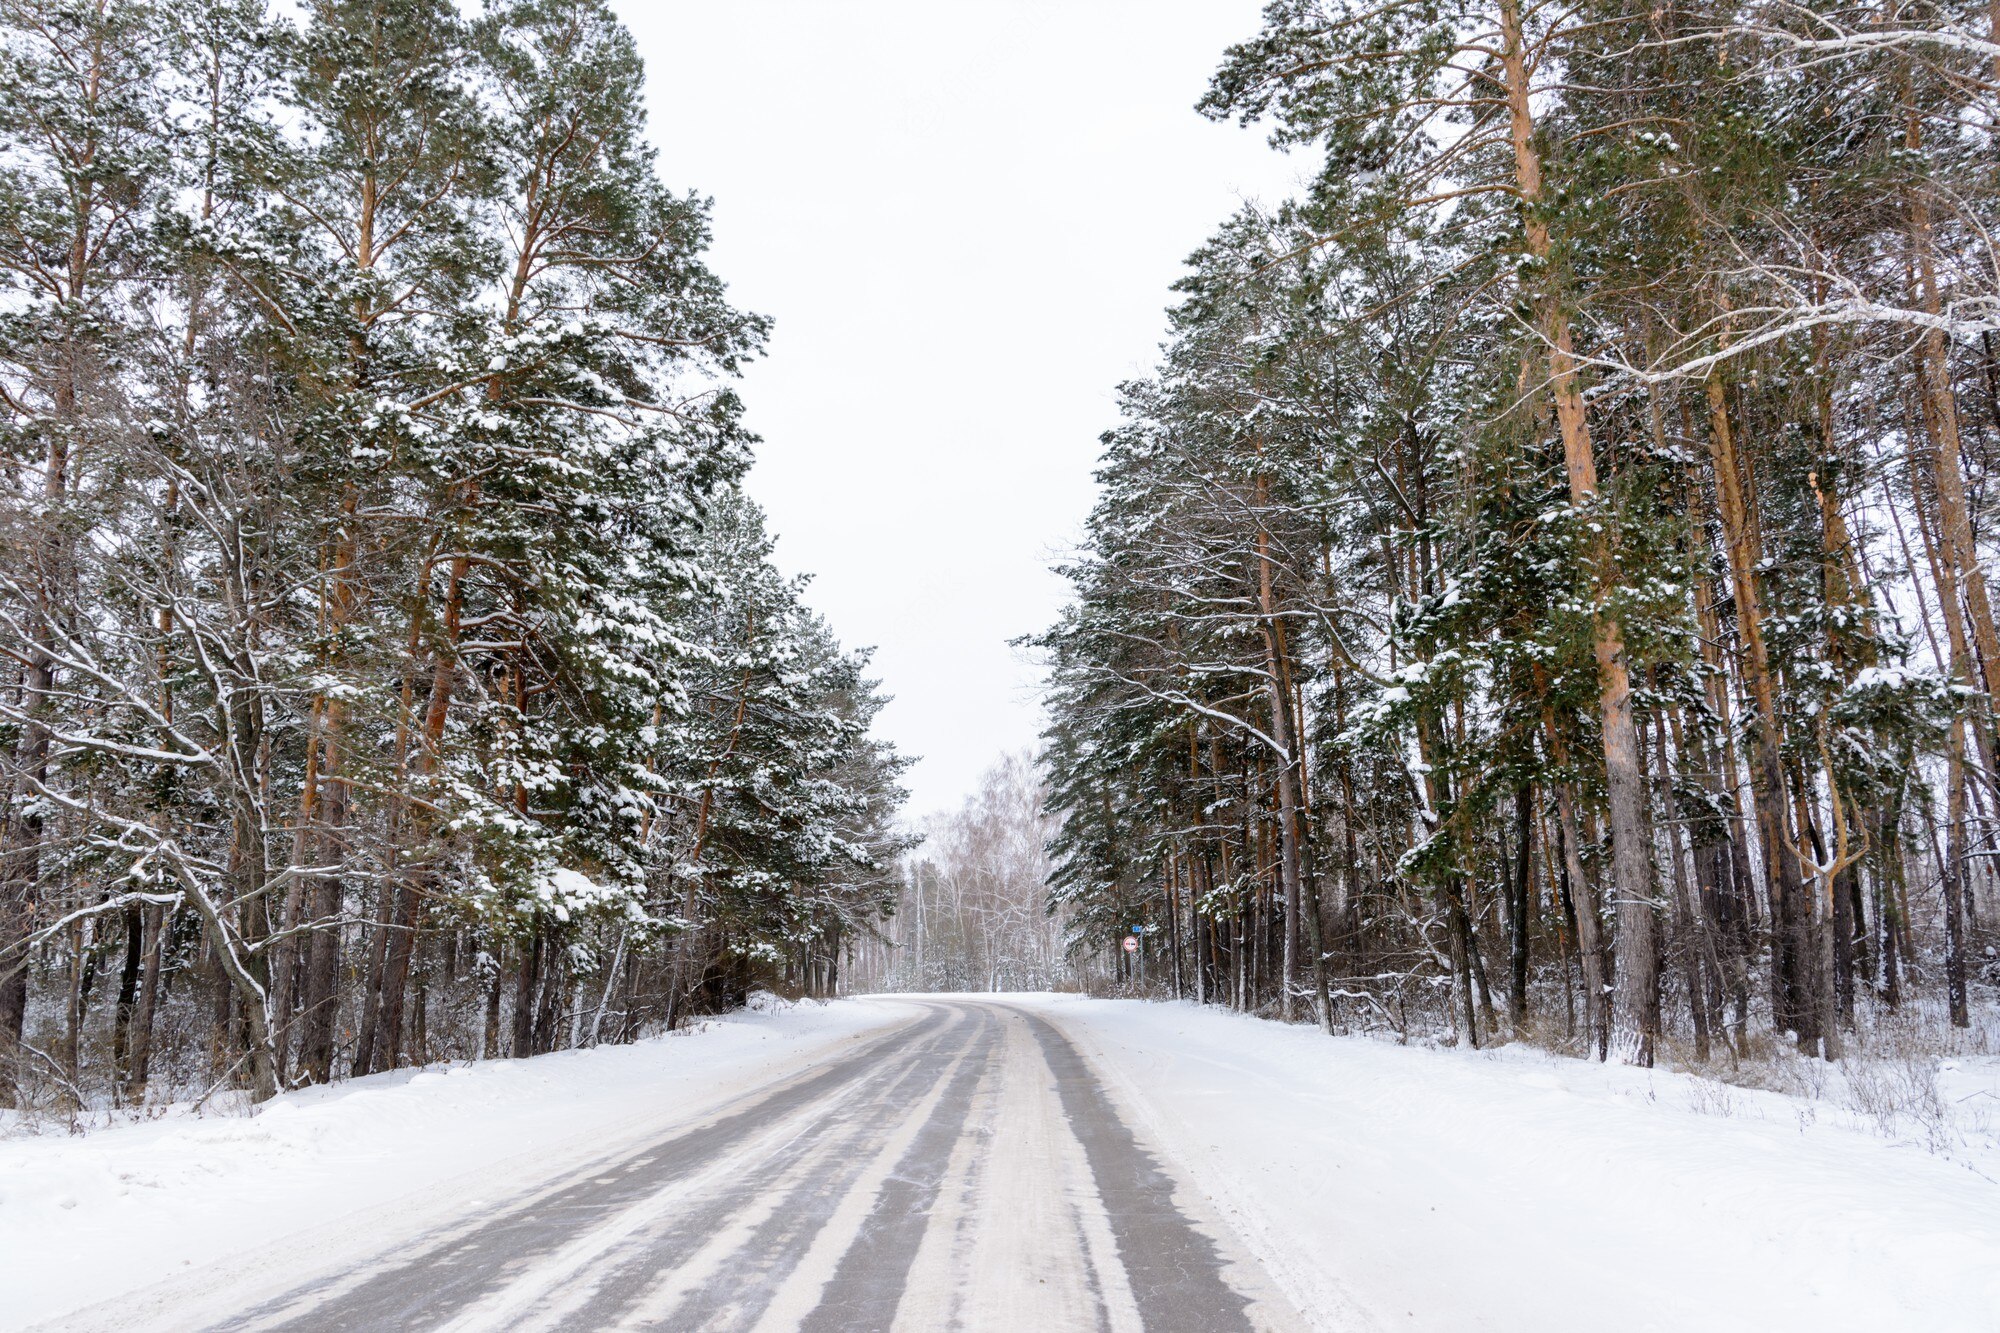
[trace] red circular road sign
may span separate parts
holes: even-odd
[[[1123,947],[1126,952],[1136,952],[1139,946],[1138,937],[1129,935],[1123,938]]]

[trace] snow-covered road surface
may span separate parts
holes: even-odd
[[[900,1017],[896,1025],[707,1114],[670,1125],[515,1197],[466,1200],[462,1215],[398,1235],[375,1255],[316,1273],[312,1254],[295,1254],[301,1280],[238,1305],[222,1272],[98,1307],[62,1327],[513,1330],[558,1329],[787,1330],[1005,1330],[1201,1333],[1306,1327],[1247,1252],[1137,1134],[1050,1014],[1001,1002],[915,999],[880,1002]]]
[[[1699,1333],[1993,1333],[2000,1328],[2000,1058],[1948,1059],[1939,1088],[1952,1119],[1927,1138],[1875,1122],[1836,1095],[1840,1075],[1808,1061],[1798,1071],[1835,1081],[1811,1098],[1556,1057],[1522,1044],[1489,1051],[1432,1050],[1323,1034],[1193,1005],[1027,995],[770,1004],[637,1045],[383,1075],[285,1095],[254,1116],[175,1117],[83,1135],[0,1140],[0,1329],[351,1328],[976,1329],[1433,1331]]]

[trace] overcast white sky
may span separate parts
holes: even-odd
[[[1191,111],[1225,45],[1257,32],[1260,0],[621,0],[647,62],[653,131],[666,181],[715,197],[715,264],[738,304],[776,318],[770,353],[743,385],[752,427],[765,437],[749,488],[770,514],[782,567],[815,576],[809,598],[848,644],[876,646],[875,668],[894,697],[879,729],[922,762],[910,773],[912,816],[957,804],[1000,753],[1032,744],[1041,726],[1035,672],[1006,642],[1050,623],[1064,596],[1048,562],[1075,543],[1091,501],[1097,435],[1115,421],[1114,386],[1151,365],[1180,261],[1244,199],[1282,198],[1297,170],[1253,132],[1209,123]]]

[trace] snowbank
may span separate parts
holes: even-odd
[[[433,1212],[442,1216],[476,1203],[484,1190],[504,1198],[672,1121],[677,1123],[909,1015],[894,1005],[774,1005],[711,1021],[694,1030],[633,1045],[375,1076],[280,1097],[251,1117],[172,1118],[104,1130],[84,1137],[0,1140],[0,1328],[20,1328],[229,1257],[235,1273],[254,1286],[263,1267],[274,1284],[373,1245]]]
[[[1488,1330],[1791,1330],[2000,1330],[2000,1141],[1953,1139],[1947,1155],[1873,1132],[1867,1118],[1821,1101],[1729,1088],[1675,1074],[1599,1067],[1518,1047],[1483,1053],[1400,1048],[1181,1005],[1044,996],[962,996],[1029,1006],[1058,1024],[1092,1057],[1133,1122],[1191,1177],[1302,1310],[1327,1329]],[[170,1119],[73,1138],[0,1140],[0,1327],[17,1328],[143,1287],[204,1293],[226,1278],[229,1301],[277,1289],[640,1140],[910,1017],[909,1005],[881,999],[759,1010],[641,1045],[371,1078],[282,1098],[257,1115]],[[1958,1061],[1948,1079],[1952,1101],[2000,1108],[2000,1061]]]
[[[1185,1004],[1011,996],[1046,1013],[1094,1056],[1135,1117],[1186,1167],[1297,1302],[1329,1329],[1520,1330],[1952,1330],[2000,1330],[2000,1149],[1992,1140],[1955,1143],[1949,1158],[1869,1132],[1864,1120],[1817,1101],[1730,1088],[1676,1074],[1596,1066],[1516,1047],[1488,1053],[1423,1050],[1324,1035]],[[1950,1095],[2000,1108],[2000,1061],[1956,1062]]]

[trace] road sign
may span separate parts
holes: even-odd
[[[1126,952],[1136,952],[1139,946],[1139,942],[1137,936],[1126,936],[1123,941],[1123,947]]]
[[[1130,927],[1130,933],[1135,936],[1144,935],[1146,928],[1144,925],[1135,924]]]

